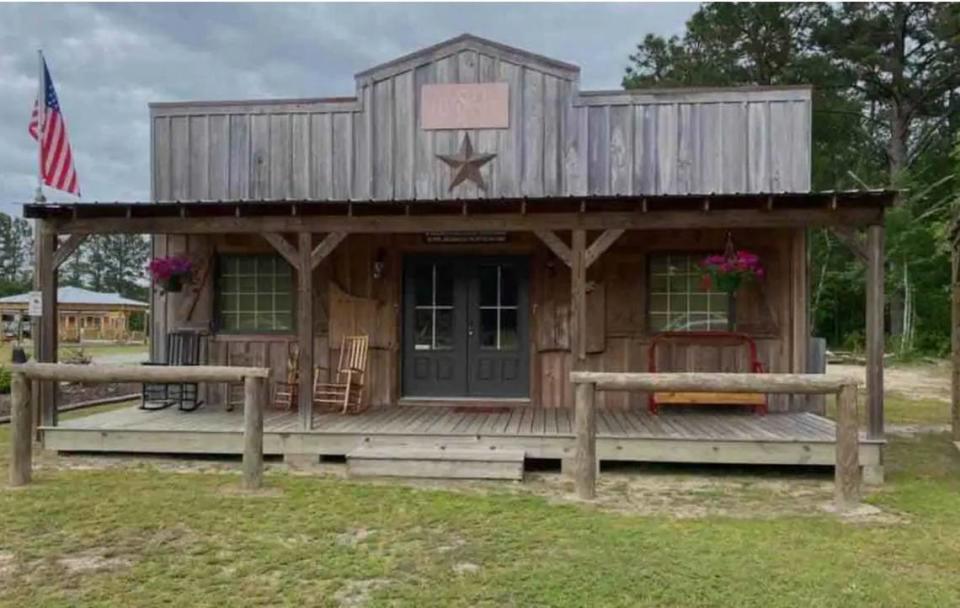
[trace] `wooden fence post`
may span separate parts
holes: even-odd
[[[576,437],[575,450],[575,489],[579,498],[587,500],[595,499],[596,491],[597,461],[596,446],[596,421],[595,398],[596,386],[593,382],[576,383],[575,392],[575,418],[574,425]]]
[[[250,376],[244,378],[244,441],[243,464],[243,487],[247,490],[255,490],[261,488],[263,473],[263,413],[264,379]]]
[[[23,373],[13,371],[11,379],[11,456],[9,478],[10,486],[22,486],[30,483],[32,474],[32,414],[30,382]]]
[[[835,475],[835,503],[838,510],[843,511],[856,506],[860,499],[861,474],[859,462],[859,438],[857,408],[857,390],[855,384],[846,384],[841,387],[837,395],[836,452]]]

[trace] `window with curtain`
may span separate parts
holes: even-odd
[[[218,325],[222,332],[284,332],[293,330],[293,273],[289,264],[278,255],[222,255],[218,257],[217,289],[216,300]]]
[[[703,273],[699,267],[703,253],[672,253],[668,254],[653,254],[649,256],[649,272],[648,327],[652,332],[669,331],[703,331],[727,329],[728,296],[725,292],[709,291],[703,285]]]

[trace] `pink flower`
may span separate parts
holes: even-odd
[[[148,266],[148,269],[154,282],[162,282],[167,281],[176,276],[181,276],[190,274],[192,270],[192,263],[188,258],[181,256],[169,256],[152,259]]]

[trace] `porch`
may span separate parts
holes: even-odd
[[[522,406],[475,410],[436,406],[390,406],[373,408],[357,416],[314,413],[311,428],[305,431],[296,412],[268,410],[264,416],[264,454],[289,458],[319,460],[320,456],[342,457],[359,448],[463,448],[522,451],[526,459],[573,459],[575,447],[574,416],[572,409]],[[830,419],[808,412],[775,413],[765,416],[722,410],[673,408],[653,416],[643,408],[597,410],[597,460],[678,463],[833,466],[836,452],[836,425]],[[232,455],[243,452],[243,413],[206,405],[188,414],[171,409],[151,412],[132,407],[59,422],[57,426],[43,427],[44,448],[61,452],[94,452]],[[859,459],[866,472],[880,464],[883,441],[861,437]]]

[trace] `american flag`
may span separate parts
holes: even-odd
[[[71,149],[67,135],[66,127],[52,80],[44,59],[42,66],[43,79],[27,130],[34,139],[40,141],[41,136],[39,161],[43,183],[51,187],[79,196],[80,192]],[[43,117],[39,115],[41,102],[40,95],[43,90],[45,111]]]

